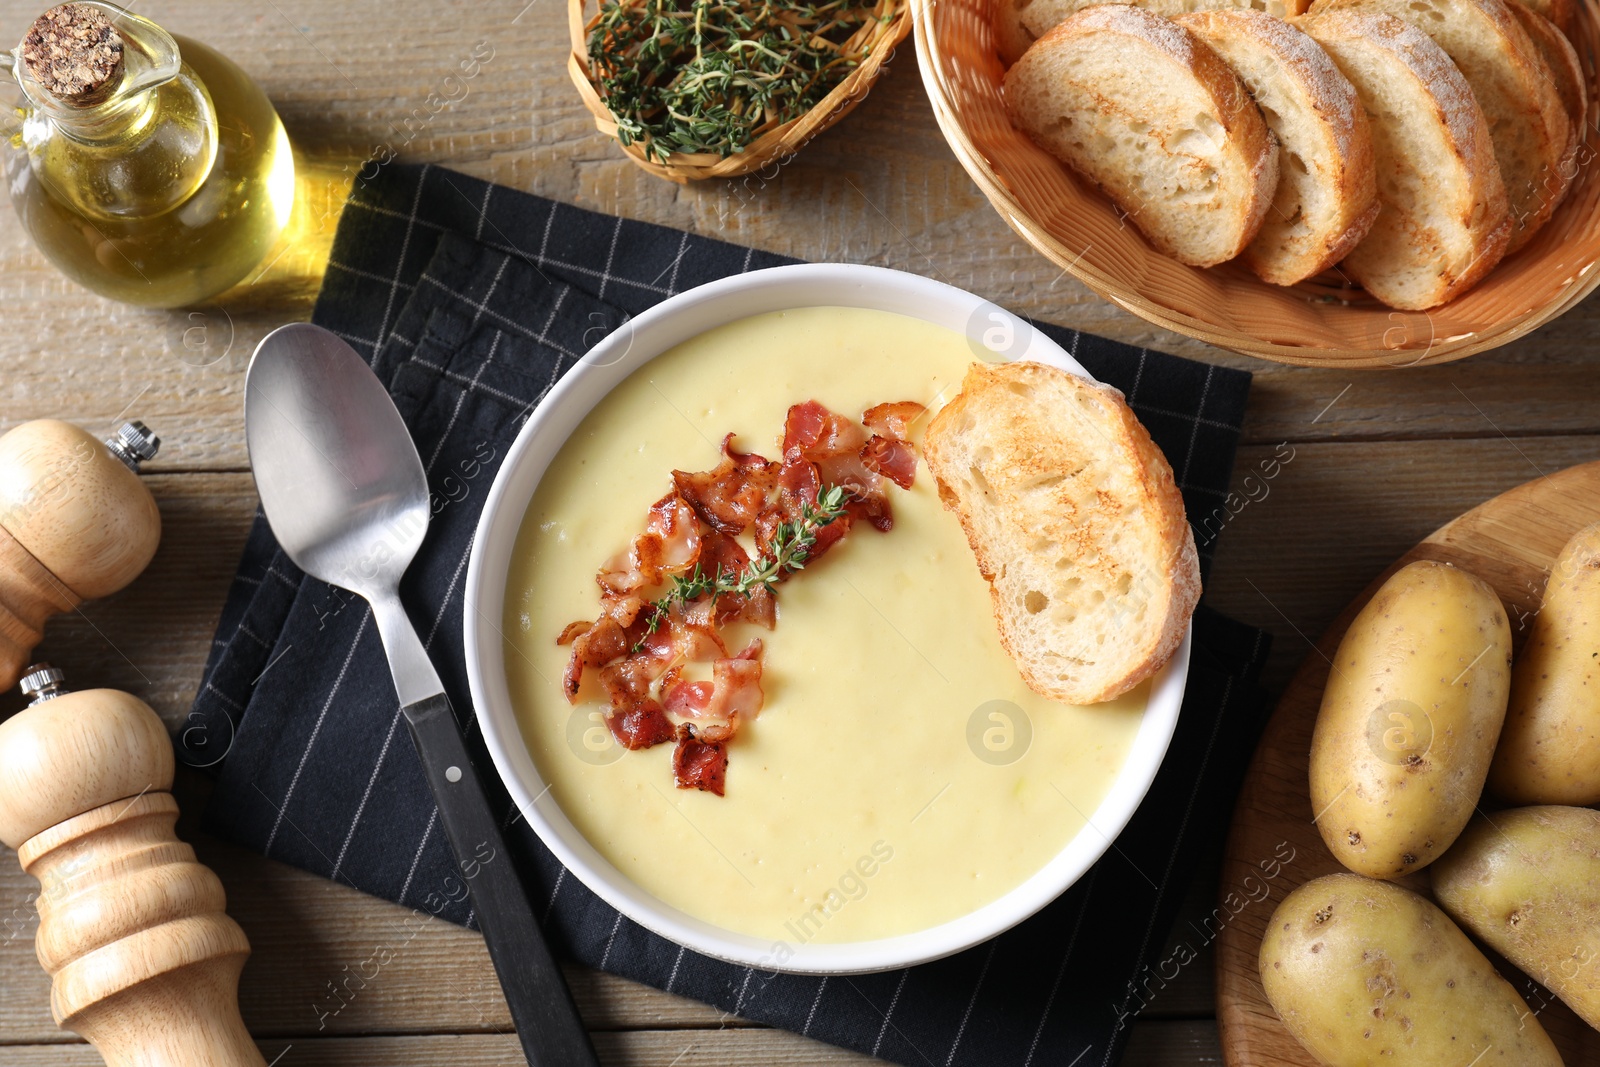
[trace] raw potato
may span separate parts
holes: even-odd
[[[1450,851],[1432,868],[1433,889],[1438,901],[1457,921],[1561,999],[1590,1025],[1600,1029],[1600,812],[1577,807],[1541,806],[1506,811],[1475,819]]]
[[[1397,878],[1428,865],[1447,849],[1468,822],[1479,799],[1506,713],[1512,642],[1506,614],[1494,590],[1479,578],[1444,562],[1417,561],[1396,572],[1355,618],[1337,650],[1315,727],[1310,758],[1310,794],[1319,832],[1336,858],[1352,871],[1375,878]]]
[[[1558,1067],[1563,1061],[1543,1029],[1516,992],[1448,916],[1424,898],[1401,887],[1346,873],[1315,879],[1291,893],[1275,911],[1260,949],[1259,968],[1266,994],[1289,1030],[1311,1054],[1328,1067],[1468,1067]]]
[[[1511,696],[1502,739],[1491,768],[1490,789],[1513,803],[1585,805],[1600,803],[1600,523],[1575,534],[1553,565],[1541,608],[1513,672]]]

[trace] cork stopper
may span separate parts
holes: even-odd
[[[124,43],[109,17],[100,9],[84,4],[68,3],[54,8],[39,17],[22,41],[21,56],[32,76],[44,90],[64,103],[75,106],[90,106],[103,100],[115,89],[122,77]]]

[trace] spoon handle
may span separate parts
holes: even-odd
[[[532,1067],[597,1067],[598,1062],[569,991],[536,922],[530,900],[513,865],[446,695],[440,694],[404,706],[404,712],[438,806],[439,815],[474,906],[527,1060]]]

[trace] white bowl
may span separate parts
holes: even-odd
[[[1105,853],[1139,805],[1160,766],[1176,725],[1186,678],[1192,633],[1153,682],[1148,704],[1124,765],[1088,823],[1049,863],[1015,889],[963,917],[914,933],[870,941],[786,946],[792,954],[777,962],[772,941],[729,931],[670,907],[628,880],[581,835],[554,801],[525,744],[508,689],[501,625],[511,556],[527,509],[545,470],[573,431],[602,398],[640,366],[675,346],[720,325],[762,313],[807,307],[842,306],[875,309],[918,318],[968,336],[976,355],[1040,361],[1090,377],[1065,351],[1022,320],[966,291],[908,273],[867,266],[815,263],[754,271],[707,284],[664,301],[613,332],[570,370],[535,409],[510,450],[487,498],[471,555],[464,598],[466,662],[477,716],[498,771],[529,824],[564,865],[599,897],[642,926],[705,955],[769,971],[810,974],[850,974],[894,969],[943,957],[988,940],[1030,916],[1067,890]],[[996,341],[1009,350],[1003,355],[991,352]]]

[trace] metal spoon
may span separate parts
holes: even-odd
[[[304,573],[367,598],[389,659],[397,693],[458,863],[476,873],[466,881],[528,1062],[536,1067],[581,1067],[598,1064],[570,994],[539,930],[526,892],[514,870],[442,684],[399,599],[398,585],[424,538],[430,515],[429,488],[417,450],[391,398],[363,359],[335,334],[310,324],[291,324],[272,332],[257,347],[246,377],[245,418],[249,455],[263,510],[281,547]]]

